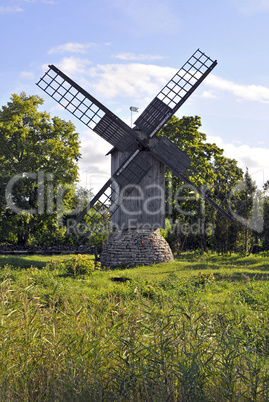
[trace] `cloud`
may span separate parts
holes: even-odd
[[[155,96],[159,91],[173,76],[177,70],[173,68],[154,65],[148,65],[140,63],[132,63],[128,64],[116,64],[98,65],[90,69],[90,75],[95,81],[94,86],[98,92],[106,97],[127,96],[135,97],[140,96]],[[206,98],[211,98],[213,99],[217,97],[217,91],[225,91],[235,96],[239,99],[264,103],[269,103],[269,88],[259,85],[242,85],[211,74],[206,78],[205,83],[210,89],[203,92],[202,96]]]
[[[154,65],[149,65],[134,63],[136,64],[129,64],[125,65],[117,64],[99,65],[90,69],[90,76],[95,80],[94,87],[98,93],[107,98],[112,98],[118,96],[135,98],[149,96],[155,96],[159,91],[175,73],[175,69],[168,67],[162,67]]]
[[[257,101],[263,103],[269,103],[269,88],[263,86],[257,85],[245,85],[237,84],[233,82],[211,74],[205,81],[205,84],[212,88],[219,90],[225,91],[231,93],[241,99],[253,101]]]
[[[21,72],[20,76],[21,78],[29,80],[33,80],[34,78],[34,74],[31,72]]]
[[[81,148],[82,158],[79,163],[80,173],[80,181],[82,186],[95,191],[92,192],[96,193],[108,179],[110,176],[110,156],[104,156],[112,147],[97,135],[90,130],[87,130],[82,133]],[[224,155],[228,158],[234,159],[238,161],[238,166],[242,168],[244,172],[248,169],[250,174],[257,185],[261,188],[265,182],[269,179],[269,150],[261,147],[253,147],[246,145],[235,143],[227,143],[217,136],[207,136],[207,142],[212,143],[216,143],[220,148],[224,149]]]
[[[93,66],[92,62],[87,58],[71,56],[63,58],[59,64],[59,68],[68,75],[70,75],[82,86],[93,89],[97,95],[107,99],[112,99],[117,97],[126,98],[132,98],[133,102],[142,99],[146,102],[160,91],[175,74],[177,70],[171,67],[159,66],[155,64],[134,63],[120,64],[116,63],[108,64],[100,64]],[[239,84],[213,74],[210,74],[203,83],[207,87],[202,93],[202,97],[209,99],[215,99],[221,96],[220,92],[227,92],[238,100],[269,104],[269,88],[264,86],[251,84],[247,85]],[[117,55],[123,60],[134,58],[138,59],[139,55],[135,56],[133,53],[124,53]],[[78,46],[79,51],[84,51],[84,45],[80,45],[83,47]],[[70,45],[69,49],[73,49],[72,43],[63,46]],[[140,55],[146,58],[148,55]]]
[[[147,35],[154,34],[173,34],[177,33],[181,26],[181,22],[174,10],[174,4],[172,1],[168,0],[161,2],[157,2],[154,0],[128,0],[130,1],[122,0],[112,0],[111,5],[118,9],[118,12],[124,15],[129,27],[135,31],[136,35],[143,35],[145,32]]]
[[[22,2],[29,3],[38,3],[38,2],[51,5],[54,5],[59,4],[54,0],[21,0]]]
[[[23,9],[21,7],[17,6],[0,6],[0,14],[13,14],[18,13],[23,11]]]
[[[53,0],[42,0],[42,3],[51,5],[55,5],[59,3]]]
[[[26,4],[24,3],[35,3],[39,2],[41,3],[53,5],[57,4],[57,2],[53,0],[23,0],[11,1],[11,0],[7,2],[10,3],[15,3],[17,4],[2,6],[0,6],[0,15],[21,13],[22,11],[23,13],[24,9],[22,6]]]
[[[85,59],[78,58],[72,57],[65,57],[59,64],[59,68],[68,75],[68,74],[73,75],[77,75],[82,76],[80,75],[85,75],[87,71],[87,67],[92,63],[89,60]]]
[[[205,98],[215,99],[218,97],[211,91],[203,91],[202,96]]]
[[[90,59],[71,56],[63,58],[59,64],[59,68],[68,75],[71,75],[81,85],[92,88],[100,95],[105,98],[130,97],[135,101],[142,98],[146,101],[148,97],[153,97],[161,90],[174,75],[177,71],[175,68],[160,66],[153,64],[134,63],[122,64],[100,64],[93,66]],[[208,87],[202,93],[202,97],[210,99],[215,99],[220,96],[220,91],[224,91],[234,96],[238,100],[252,101],[266,104],[269,103],[269,88],[261,85],[242,85],[215,75],[211,73],[203,83]],[[128,52],[127,54],[121,54],[122,60],[134,57],[140,57]]]
[[[240,145],[236,143],[226,143],[219,137],[211,136],[207,136],[207,142],[212,143],[216,143],[220,148],[224,149],[224,155],[229,158],[234,159],[238,161],[238,166],[242,168],[245,171],[248,167],[249,172],[257,183],[257,185],[262,186],[269,178],[269,149],[264,148],[260,147],[252,147],[248,145]]]
[[[95,47],[99,46],[98,45],[94,43],[87,43],[69,42],[70,43],[63,44],[55,47],[49,50],[48,54],[65,53],[69,52],[70,53],[87,53],[88,49]]]
[[[90,130],[85,130],[82,135],[80,152],[81,150],[82,157],[79,162],[80,178],[80,184],[84,187],[90,190],[92,190],[95,195],[110,177],[110,156],[106,156],[106,153],[111,149],[111,145],[101,138],[96,134]]]
[[[269,0],[233,0],[233,3],[240,13],[247,16],[255,15],[260,13],[267,12],[269,11]]]
[[[136,55],[136,54],[129,52],[131,53],[120,53],[115,56],[115,58],[122,60],[142,61],[148,60],[147,61],[159,60],[163,59],[163,57],[159,55],[148,55],[140,54]]]

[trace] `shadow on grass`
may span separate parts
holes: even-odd
[[[186,254],[176,258],[175,261],[182,263],[186,262],[191,269],[197,270],[210,269],[214,270],[215,269],[227,268],[234,269],[237,267],[241,267],[243,269],[251,269],[256,270],[269,271],[269,257],[253,256],[254,255],[244,257],[239,255],[228,256],[212,255],[199,255],[192,253],[190,255]]]
[[[230,275],[228,274],[214,273],[214,276],[217,281],[223,280],[231,282],[235,282],[237,281],[241,282],[256,281],[268,281],[269,279],[269,274],[265,273],[245,272],[234,272]]]
[[[20,255],[13,256],[15,255],[0,255],[0,267],[7,265],[8,265],[15,268],[13,269],[26,269],[31,267],[42,268],[50,261],[53,259],[59,258],[59,256],[49,256],[44,257],[35,255],[31,256],[30,255],[26,256]]]
[[[190,261],[216,261],[226,263],[240,264],[244,262],[254,263],[262,259],[263,260],[267,259],[269,262],[269,256],[264,256],[260,254],[251,254],[246,256],[241,254],[233,254],[229,255],[225,254],[223,255],[215,253],[205,253],[203,254],[196,251],[197,252],[185,252],[175,257],[178,261],[185,261],[183,260]]]

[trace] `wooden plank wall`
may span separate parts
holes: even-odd
[[[128,197],[124,197],[124,192],[121,188],[122,201],[123,201],[120,207],[112,217],[112,224],[117,228],[121,230],[126,229],[156,229],[164,227],[165,213],[165,168],[163,164],[156,159],[153,155],[146,151],[140,151],[143,152],[147,152],[148,161],[152,164],[152,167],[137,186]],[[111,153],[111,170],[112,174],[119,168],[129,155],[129,152],[121,152],[115,149]],[[117,186],[115,182],[113,185]]]

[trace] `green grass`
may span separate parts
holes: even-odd
[[[73,278],[67,270],[67,262],[73,256],[30,256],[0,256],[0,401],[20,401],[269,401],[269,288],[267,283],[269,271],[269,257],[263,256],[242,257],[238,255],[227,257],[194,253],[184,253],[173,263],[114,270],[96,270],[90,275],[83,275]],[[115,278],[125,278],[124,282],[115,282]]]

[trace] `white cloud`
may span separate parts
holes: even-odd
[[[68,53],[66,52],[73,53],[87,53],[88,49],[95,47],[99,46],[98,45],[94,43],[84,43],[72,42],[68,42],[70,43],[63,44],[55,47],[49,50],[48,54],[63,53]]]
[[[112,0],[111,4],[118,9],[118,12],[123,14],[129,23],[129,27],[134,30],[137,35],[161,33],[166,34],[174,34],[178,32],[181,22],[174,10],[174,3],[169,0],[158,2],[154,0],[128,0],[130,1],[122,0]]]
[[[0,14],[13,14],[18,13],[23,11],[23,9],[21,7],[17,6],[0,6]]]
[[[95,81],[94,86],[97,92],[106,98],[110,98],[118,96],[129,97],[135,98],[149,96],[155,96],[159,91],[175,73],[175,69],[168,67],[162,67],[154,65],[146,65],[136,63],[138,64],[129,64],[125,65],[117,64],[99,65],[90,69],[90,75]]]
[[[268,12],[269,10],[269,0],[232,0],[233,3],[239,11],[243,14],[247,16],[258,14],[264,12]]]
[[[80,82],[84,82],[88,86],[92,86],[101,95],[107,98],[112,98],[117,96],[126,97],[131,97],[136,99],[140,97],[155,96],[160,90],[173,76],[177,70],[173,68],[160,66],[152,64],[135,63],[123,64],[111,64],[99,65],[89,68],[92,63],[87,59],[72,56],[64,58],[60,64],[60,68],[68,74],[77,75]],[[269,88],[261,85],[242,85],[215,75],[211,74],[205,79],[204,83],[209,89],[203,91],[202,97],[215,99],[219,95],[217,91],[224,91],[233,95],[239,100],[253,101],[263,103],[269,103]],[[138,59],[139,55],[136,56],[132,53],[119,55],[123,61],[133,57]],[[83,50],[83,45],[82,45],[77,48]],[[72,44],[69,44],[72,50]],[[140,55],[146,58],[147,56]]]
[[[121,60],[125,60],[140,61],[148,61],[159,60],[163,59],[163,57],[159,55],[150,55],[140,54],[136,55],[136,54],[129,52],[131,53],[120,53],[115,56],[115,58],[117,58]]]
[[[82,186],[93,190],[95,194],[110,177],[110,156],[105,156],[107,152],[111,149],[111,146],[92,131],[88,130],[83,133],[81,143],[81,148],[82,158],[79,163],[80,171],[80,181]],[[207,136],[207,142],[212,143],[216,143],[220,148],[224,149],[224,155],[229,158],[234,159],[238,161],[238,166],[242,168],[245,173],[247,167],[249,172],[256,184],[260,187],[269,179],[269,149],[265,149],[260,147],[252,147],[248,145],[241,145],[237,143],[226,143],[219,137]]]
[[[250,173],[255,181],[256,181],[257,185],[262,186],[269,178],[269,149],[264,148],[260,147],[252,147],[248,145],[242,145],[231,143],[226,143],[219,137],[207,136],[207,142],[212,143],[216,143],[220,148],[224,149],[224,155],[229,158],[234,159],[238,161],[238,166],[242,168],[245,172],[246,168],[248,168]]]
[[[91,63],[89,60],[85,59],[78,58],[72,57],[65,57],[59,64],[59,68],[68,75],[68,74],[73,75],[78,75],[76,74],[82,75],[86,74],[87,68]]]
[[[224,91],[229,92],[236,96],[240,99],[243,99],[252,101],[256,101],[264,103],[269,103],[269,88],[259,85],[245,85],[237,84],[231,81],[222,78],[212,74],[205,79],[205,84],[212,88]]]
[[[20,13],[24,11],[24,9],[22,6],[26,4],[24,3],[35,3],[39,2],[41,3],[53,5],[57,4],[58,3],[54,0],[18,0],[14,1],[10,0],[8,1],[6,1],[12,5],[0,6],[0,15],[9,14],[13,14]],[[12,3],[16,3],[17,4],[12,4]]]
[[[202,95],[204,98],[208,98],[215,99],[217,96],[211,91],[203,91]]]
[[[80,184],[84,187],[90,190],[92,190],[95,195],[105,183],[109,179],[111,175],[110,168],[110,156],[106,156],[106,154],[112,147],[111,145],[101,138],[96,134],[90,130],[86,130],[82,135],[81,142],[81,146],[80,150],[82,157],[79,162],[80,176]]]
[[[40,2],[45,4],[54,5],[59,4],[56,1],[52,0],[20,0],[26,3],[35,3]]]
[[[55,5],[59,3],[53,0],[42,0],[42,3],[51,5]]]
[[[34,74],[31,72],[21,72],[20,76],[21,78],[29,80],[33,80],[34,78]]]
[[[154,65],[148,65],[140,63],[132,63],[124,65],[118,64],[97,65],[90,70],[90,75],[95,81],[94,86],[99,93],[107,97],[126,96],[136,97],[138,96],[155,96],[159,91],[173,76],[177,72],[173,68]],[[217,97],[217,91],[225,91],[235,96],[239,99],[264,103],[269,103],[269,88],[259,85],[244,85],[233,82],[211,74],[204,82],[210,89],[203,92],[202,96],[206,98],[211,98],[213,99]]]

